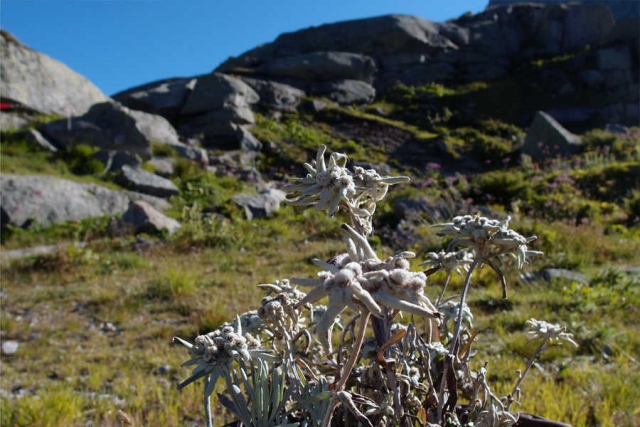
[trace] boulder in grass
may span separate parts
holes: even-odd
[[[538,111],[526,136],[522,153],[530,156],[533,161],[542,161],[559,157],[569,156],[575,153],[579,150],[580,142],[580,138],[567,130],[559,123],[548,114],[542,111]]]
[[[163,198],[168,198],[179,194],[179,190],[173,182],[168,179],[164,178],[138,167],[134,167],[127,165],[123,165],[121,169],[121,173],[116,177],[116,181],[123,186],[137,192]]]
[[[126,211],[118,222],[118,229],[132,229],[136,234],[141,233],[155,234],[161,232],[166,232],[170,235],[176,232],[181,226],[179,222],[165,215],[158,211],[149,204],[143,201],[136,201],[131,203]]]
[[[117,101],[129,108],[163,116],[172,122],[178,119],[180,111],[187,98],[195,86],[197,78],[172,78],[157,81],[123,91],[111,96]]]
[[[376,90],[369,84],[365,82],[356,80],[335,80],[337,81],[325,82],[314,86],[312,90],[314,94],[326,97],[340,104],[366,104],[371,102],[375,99]]]
[[[259,104],[262,106],[279,110],[295,110],[301,99],[305,97],[305,92],[292,86],[282,83],[265,80],[250,78],[243,78],[243,81],[253,88],[258,94],[260,98]]]
[[[151,143],[162,144],[177,147],[177,152],[183,146],[176,131],[170,123],[163,117],[145,112],[132,110],[114,101],[96,104],[84,115],[68,119],[57,120],[40,125],[37,129],[63,150],[76,145],[83,144],[109,150],[124,151],[138,155],[145,160],[151,157]],[[193,153],[188,153],[187,157]]]
[[[213,73],[199,78],[192,91],[189,95],[181,111],[181,115],[195,115],[217,110],[229,105],[234,105],[238,107],[245,107],[259,101],[259,97],[255,91],[242,80],[219,73]]]
[[[45,227],[55,223],[82,220],[88,218],[119,215],[125,212],[131,201],[143,200],[160,210],[168,209],[170,205],[166,200],[155,197],[133,192],[111,190],[95,184],[86,184],[49,176],[25,175],[9,175],[1,174],[0,179],[0,208],[3,226],[7,224],[23,227],[34,221]]]
[[[22,44],[10,34],[0,29],[0,90],[3,100],[10,100],[39,113],[77,116],[83,114],[94,104],[106,101],[108,98],[91,82],[62,63],[46,55],[36,51]]]
[[[246,218],[250,220],[256,218],[265,218],[269,217],[279,210],[280,203],[285,200],[286,196],[284,192],[280,190],[272,188],[257,194],[240,194],[233,197],[232,200],[245,211]]]

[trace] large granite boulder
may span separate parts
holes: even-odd
[[[2,111],[0,114],[0,131],[16,130],[22,128],[27,127],[33,118],[33,113],[27,112]]]
[[[30,109],[47,114],[58,114],[68,116],[76,116],[85,113],[93,103],[105,102],[108,98],[91,82],[62,63],[46,55],[26,47],[5,31],[0,30],[0,91],[3,99],[17,102]]]
[[[345,79],[321,83],[313,87],[313,94],[326,97],[340,104],[365,104],[373,101],[377,91],[369,84],[362,81]]]
[[[168,217],[157,210],[147,202],[141,201],[136,201],[131,203],[118,222],[117,228],[121,230],[126,229],[130,229],[135,233],[142,233],[155,234],[159,232],[166,232],[170,235],[176,232],[182,226],[179,222],[172,218]]]
[[[256,123],[250,105],[257,103],[260,99],[256,91],[240,79],[219,73],[213,73],[199,78],[199,79],[182,110],[180,133],[190,139],[199,141],[202,145],[214,148],[229,149],[235,149],[241,147],[247,133],[247,128]]]
[[[458,31],[453,24],[438,24],[418,17],[406,15],[388,15],[379,17],[346,21],[318,26],[280,35],[274,42],[262,45],[239,56],[230,58],[218,67],[215,71],[224,72],[233,72],[256,68],[263,64],[280,58],[293,57],[314,52],[326,52],[335,51],[357,53],[373,57],[404,52],[418,52],[427,53],[457,48],[456,43],[447,37],[451,37],[459,43],[464,42],[464,31]]]
[[[555,55],[565,52],[571,52],[582,49],[588,45],[594,47],[601,45],[615,25],[615,19],[610,11],[605,5],[589,3],[553,4],[524,3],[491,7],[484,12],[475,16],[468,22],[460,24],[470,29],[470,46],[473,50],[496,55],[516,55],[528,57],[543,55]]]
[[[536,115],[530,128],[525,138],[525,142],[522,151],[523,154],[531,156],[532,160],[537,162],[560,157],[568,156],[577,152],[580,146],[580,138],[567,130],[551,116],[543,111],[539,111]]]
[[[616,25],[616,20],[611,10],[604,4],[585,3],[585,4],[567,6],[563,22],[563,33],[562,48],[566,51],[572,51],[581,49],[588,45],[593,47],[603,44]]]
[[[168,198],[179,194],[179,190],[174,183],[170,180],[154,174],[139,167],[127,165],[122,165],[120,174],[116,177],[116,181],[122,186],[138,192],[164,198]]]
[[[165,79],[128,89],[112,96],[112,98],[125,106],[134,110],[144,111],[148,113],[160,115],[173,122],[177,120],[181,110],[189,95],[195,86],[197,78],[173,78],[171,79]]]
[[[190,116],[205,113],[231,106],[238,108],[244,108],[259,101],[259,96],[251,87],[239,79],[219,73],[213,73],[199,78],[192,91],[189,95],[181,111],[181,115]]]
[[[262,106],[279,110],[295,110],[301,99],[305,97],[305,92],[295,87],[285,84],[272,81],[245,77],[243,81],[256,91],[260,98],[259,104]]]
[[[144,159],[149,159],[151,155],[151,143],[166,144],[180,148],[185,145],[179,141],[178,133],[167,120],[160,116],[139,111],[129,109],[116,102],[110,101],[96,104],[84,115],[70,119],[61,119],[40,125],[38,129],[57,145],[63,149],[80,144],[90,145],[104,149],[129,152],[139,155]]]
[[[246,218],[250,220],[257,218],[266,218],[272,216],[275,212],[279,210],[280,203],[286,199],[286,195],[283,191],[272,188],[256,194],[240,194],[233,197],[232,200],[245,211]]]
[[[110,216],[121,214],[126,211],[131,201],[144,200],[159,210],[165,210],[170,207],[169,203],[162,199],[133,192],[111,190],[95,184],[86,184],[49,176],[19,175],[4,175],[0,176],[0,208],[3,222],[21,227],[35,221],[45,227],[55,223],[80,220],[93,217]]]
[[[330,51],[321,51],[280,58],[267,62],[256,69],[256,73],[270,77],[291,79],[302,81],[325,81],[343,79],[359,80],[371,83],[377,70],[374,60],[368,56],[354,53]]]

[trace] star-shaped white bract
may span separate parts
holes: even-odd
[[[318,274],[319,279],[291,279],[294,283],[314,287],[295,307],[299,308],[306,304],[314,303],[324,297],[328,297],[327,310],[316,326],[317,337],[328,353],[332,352],[330,339],[333,325],[337,316],[348,307],[361,312],[365,310],[378,317],[382,317],[384,313],[381,306],[404,311],[419,316],[430,319],[440,319],[440,314],[424,294],[424,287],[426,283],[426,276],[421,272],[416,273],[408,271],[409,264],[406,258],[416,256],[412,253],[406,252],[383,261],[379,259],[365,238],[347,225],[342,225],[348,236],[349,255],[336,258],[337,264],[326,263],[317,259],[313,262],[324,270]]]
[[[318,150],[315,163],[315,167],[308,163],[303,165],[309,173],[305,178],[295,178],[293,184],[286,185],[282,188],[288,195],[290,204],[304,208],[313,207],[317,210],[324,210],[328,205],[329,215],[333,216],[338,211],[340,202],[356,195],[356,191],[354,182],[346,167],[347,157],[338,153],[331,153],[328,166],[325,162],[324,156],[327,146],[321,145]]]
[[[530,328],[525,332],[533,339],[545,339],[551,342],[559,342],[565,341],[577,347],[579,346],[573,339],[573,334],[566,333],[566,327],[558,324],[554,324],[532,318],[526,321]]]
[[[181,366],[195,366],[190,377],[178,385],[178,389],[182,389],[189,384],[208,375],[212,375],[212,380],[208,383],[214,385],[219,377],[227,373],[233,361],[240,359],[249,362],[253,357],[264,358],[270,358],[267,352],[261,348],[260,340],[248,334],[242,334],[241,320],[238,316],[233,326],[224,325],[210,333],[196,337],[193,344],[174,336],[173,341],[186,347],[192,358]],[[205,394],[210,394],[212,390],[205,390]]]
[[[283,186],[282,190],[288,193],[288,201],[294,206],[304,209],[312,207],[317,210],[328,209],[329,216],[333,216],[342,208],[348,212],[354,222],[358,224],[367,235],[372,233],[371,218],[375,211],[377,202],[381,200],[386,195],[389,185],[410,181],[408,177],[401,176],[395,177],[381,176],[374,170],[355,166],[352,171],[347,168],[347,156],[336,152],[330,154],[328,164],[325,161],[326,146],[321,145],[316,153],[315,166],[308,163],[303,165],[308,172],[306,178],[294,178],[294,183]]]
[[[535,240],[536,236],[526,238],[515,231],[509,228],[510,216],[502,221],[495,220],[480,216],[463,215],[455,217],[451,223],[433,225],[439,229],[437,233],[440,236],[453,236],[449,248],[465,248],[474,249],[475,257],[488,261],[492,258],[504,255],[510,255],[516,260],[519,270],[523,267],[527,260],[527,256],[540,255],[542,252],[528,250],[527,244]]]

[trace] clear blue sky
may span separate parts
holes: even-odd
[[[93,82],[108,96],[134,86],[169,77],[192,76],[209,72],[230,56],[236,56],[260,44],[273,41],[279,34],[331,22],[377,16],[393,13],[414,15],[437,22],[457,17],[468,11],[477,12],[483,10],[489,0],[224,0],[0,0],[0,26],[11,33],[23,43],[64,63]]]

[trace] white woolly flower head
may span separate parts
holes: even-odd
[[[209,333],[197,336],[193,344],[174,336],[173,341],[186,347],[192,358],[181,366],[195,366],[191,376],[177,387],[181,389],[200,378],[212,374],[216,380],[222,374],[230,369],[231,363],[235,360],[242,360],[248,363],[253,357],[262,358],[270,358],[267,352],[261,348],[260,340],[247,333],[242,333],[241,319],[237,317],[234,325],[224,325]]]
[[[573,334],[565,332],[567,328],[558,324],[554,324],[544,321],[532,318],[526,321],[530,328],[525,332],[533,339],[545,339],[554,342],[556,341],[560,343],[563,341],[568,342],[578,348],[578,344],[573,339]]]
[[[353,221],[368,234],[372,234],[371,218],[376,208],[376,203],[384,198],[390,185],[409,181],[408,177],[397,177],[381,176],[373,169],[366,170],[356,166],[352,172],[346,167],[348,159],[346,155],[334,152],[330,154],[328,164],[325,160],[326,146],[320,145],[316,155],[315,164],[306,163],[302,166],[309,172],[305,178],[295,178],[293,183],[286,185],[282,188],[288,195],[288,201],[294,206],[304,209],[312,207],[317,210],[328,209],[329,216],[333,216],[343,207],[351,216]]]
[[[473,253],[468,251],[466,248],[461,250],[453,252],[439,251],[441,252],[430,252],[425,255],[426,260],[420,264],[421,267],[426,268],[431,268],[436,271],[442,269],[448,273],[455,271],[457,274],[461,275],[469,270],[469,266],[473,261]]]
[[[528,250],[527,244],[535,240],[537,236],[525,237],[509,228],[510,216],[501,221],[477,215],[456,216],[451,223],[433,225],[440,230],[436,233],[440,236],[453,236],[449,248],[469,248],[475,250],[475,256],[486,260],[492,257],[504,255],[510,255],[516,260],[518,268],[522,268],[527,260],[527,256],[538,255],[542,252]]]

